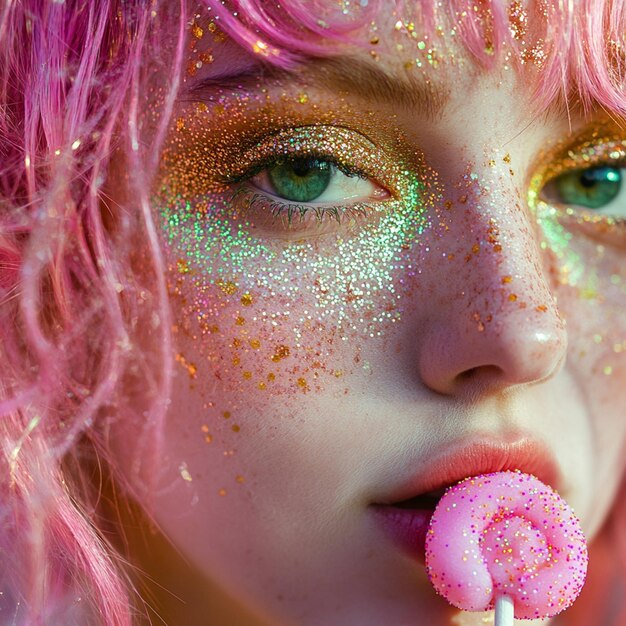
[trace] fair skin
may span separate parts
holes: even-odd
[[[625,339],[626,257],[623,236],[570,220],[565,227],[572,237],[561,255],[527,204],[531,176],[557,158],[545,154],[600,125],[600,118],[571,112],[571,126],[563,111],[536,115],[528,83],[502,60],[490,72],[479,68],[461,49],[449,47],[438,64],[405,70],[405,62],[422,54],[416,39],[395,34],[380,38],[375,61],[366,47],[341,47],[341,51],[395,80],[408,77],[437,111],[426,111],[419,103],[357,94],[349,83],[331,91],[327,78],[313,79],[324,62],[312,63],[294,77],[248,78],[242,89],[209,87],[189,95],[195,81],[254,66],[258,59],[223,42],[199,37],[199,49],[210,48],[216,60],[184,80],[167,148],[178,156],[165,165],[156,208],[168,263],[177,363],[153,510],[154,519],[190,567],[178,569],[179,589],[202,590],[210,578],[233,602],[216,624],[378,625],[383,624],[478,625],[486,615],[459,612],[434,593],[422,564],[393,542],[372,514],[372,506],[413,496],[402,488],[444,456],[488,442],[487,461],[470,473],[502,470],[502,449],[518,470],[542,473],[576,511],[590,540],[607,516],[621,479],[626,426],[619,408],[625,406],[626,353],[613,349]],[[384,172],[337,183],[333,204],[349,205],[360,199],[382,206],[404,193],[397,206],[405,206],[404,239],[374,245],[375,255],[365,256],[366,243],[379,242],[378,217],[373,210],[358,226],[325,222],[323,235],[313,220],[296,234],[258,214],[242,223],[254,240],[232,238],[246,253],[225,252],[226,238],[218,246],[194,216],[174,224],[162,200],[176,196],[221,215],[220,194],[194,189],[178,179],[198,170],[198,137],[236,134],[245,126],[258,126],[262,136],[285,127],[304,128],[321,119],[325,125],[347,129],[348,154],[356,153],[364,135],[376,145],[372,168],[398,168],[401,173],[386,182]],[[192,623],[190,613],[212,610],[190,596],[168,616],[172,623]],[[127,430],[121,428],[112,441],[123,470],[132,456]],[[539,463],[515,456],[517,450],[541,449],[551,463]],[[244,183],[267,192],[263,170]],[[394,33],[382,14],[378,21],[380,33]],[[181,192],[160,192],[179,180]],[[366,28],[355,40],[369,41],[371,34]],[[600,137],[620,134],[615,124]],[[581,270],[575,281],[569,263]],[[251,612],[243,619],[237,605]]]

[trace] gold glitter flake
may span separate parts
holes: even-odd
[[[227,295],[233,295],[238,289],[237,285],[230,281],[217,280],[216,285]]]
[[[188,372],[190,378],[195,378],[197,374],[197,366],[193,363],[188,362],[182,354],[178,353],[175,357],[176,362],[180,363]]]
[[[246,293],[244,294],[243,294],[240,301],[243,306],[249,306],[253,303],[253,299],[251,294],[250,293]]]
[[[272,355],[271,360],[275,362],[278,362],[285,358],[289,357],[290,353],[289,347],[285,345],[278,345],[275,350],[274,354]]]

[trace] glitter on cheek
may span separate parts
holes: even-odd
[[[355,337],[380,337],[386,327],[401,318],[400,303],[407,277],[416,272],[413,249],[427,228],[438,193],[434,174],[425,177],[426,167],[400,169],[383,164],[387,171],[395,171],[394,197],[383,201],[365,202],[358,220],[324,219],[295,222],[296,236],[289,235],[290,224],[255,218],[264,207],[245,205],[231,190],[194,195],[193,185],[163,185],[154,200],[160,212],[170,271],[170,289],[192,334],[199,330],[204,358],[213,363],[219,379],[233,381],[237,389],[253,389],[258,393],[305,393],[320,389],[323,374],[336,381],[338,368],[332,363],[332,347],[335,341],[348,341]],[[333,148],[333,131],[345,143],[347,133],[325,129],[327,149]],[[190,328],[190,320],[195,320],[196,328]]]

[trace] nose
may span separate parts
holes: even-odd
[[[541,382],[553,376],[563,363],[567,344],[567,335],[544,269],[546,253],[541,250],[531,216],[514,185],[503,186],[501,180],[487,191],[477,183],[445,204],[450,208],[442,210],[439,237],[428,255],[439,264],[439,271],[426,274],[438,277],[428,286],[432,297],[422,304],[417,359],[419,374],[424,385],[443,395],[493,393],[513,387]]]

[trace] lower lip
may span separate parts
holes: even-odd
[[[391,506],[373,505],[371,508],[378,523],[392,540],[410,556],[416,559],[421,563],[425,564],[425,542],[428,528],[434,509],[403,509]]]

